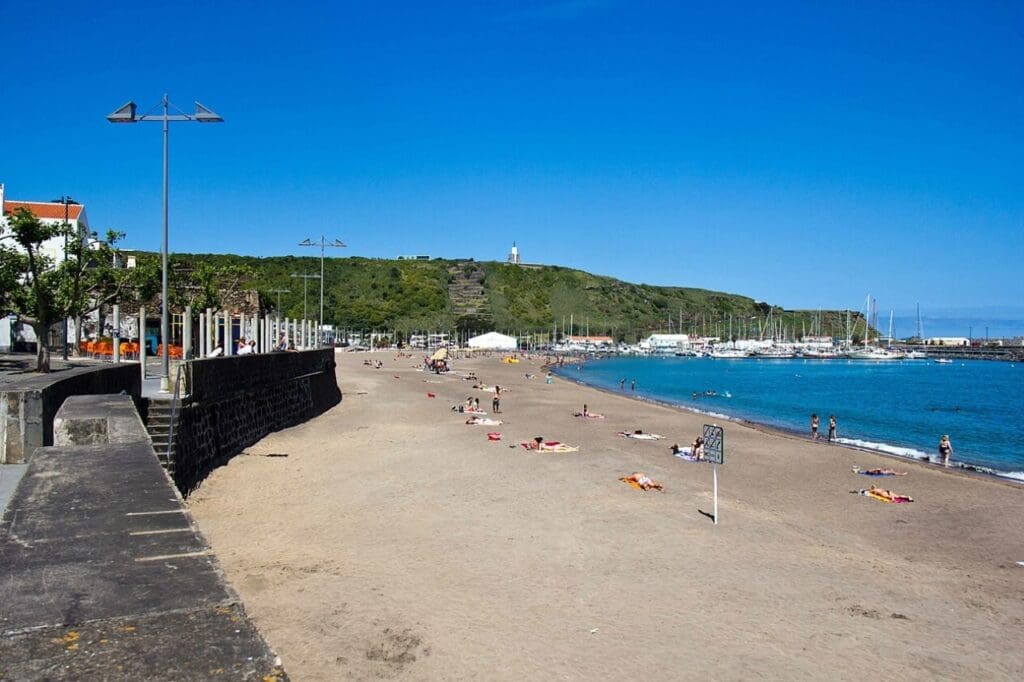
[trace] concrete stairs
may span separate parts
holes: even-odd
[[[478,318],[491,318],[492,314],[483,283],[486,274],[479,266],[471,262],[463,261],[449,266],[448,272],[451,277],[448,287],[449,298],[455,318],[471,316]]]
[[[162,466],[173,475],[176,450],[176,443],[171,443],[168,450],[168,441],[171,429],[172,401],[150,398],[145,423],[154,450]],[[175,422],[179,415],[175,414]]]

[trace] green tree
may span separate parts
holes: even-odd
[[[80,319],[105,304],[137,288],[145,289],[143,274],[114,267],[115,243],[124,235],[111,231],[104,240],[94,239],[95,235],[76,234],[68,223],[43,223],[27,209],[19,208],[12,215],[2,236],[5,243],[0,249],[0,281],[3,285],[0,301],[5,312],[10,311],[18,315],[20,321],[33,329],[37,339],[37,372],[50,372],[50,357],[47,345],[48,332],[53,325],[69,317]],[[59,264],[44,254],[41,246],[48,240],[62,237],[68,240],[66,258]]]
[[[220,262],[198,262],[180,261],[176,259],[170,270],[169,296],[173,307],[182,308],[189,306],[198,311],[209,308],[217,313],[250,285],[255,275],[254,271],[250,266]]]

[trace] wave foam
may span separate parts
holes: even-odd
[[[919,460],[937,461],[926,453],[916,449],[896,446],[888,444],[849,438],[836,438],[837,442],[844,444],[878,451],[897,456]]]

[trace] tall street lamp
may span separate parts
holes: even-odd
[[[64,221],[63,225],[64,231],[64,260],[67,260],[68,245],[69,205],[80,205],[69,196],[63,195],[52,202],[56,203],[62,203],[64,206]],[[68,361],[68,319],[66,315],[63,322],[62,339],[62,360]]]
[[[321,275],[304,273],[302,274],[296,274],[294,273],[289,276],[292,278],[300,278],[304,280],[303,289],[304,298],[303,299],[304,304],[303,311],[303,320],[307,319],[307,287],[309,279],[321,279]]]
[[[191,121],[202,123],[221,123],[224,119],[208,108],[195,101],[195,112],[191,115],[183,113],[175,107],[177,114],[169,115],[170,101],[165,93],[160,106],[164,109],[162,114],[145,114],[137,117],[135,103],[130,101],[107,116],[107,120],[112,123],[163,122],[163,228],[162,261],[161,339],[163,348],[161,372],[160,392],[170,392],[169,372],[169,348],[170,334],[168,288],[168,137],[170,122]],[[139,335],[144,336],[144,328]]]
[[[301,246],[312,247],[319,246],[321,250],[320,296],[320,309],[319,322],[320,328],[317,335],[320,340],[321,334],[324,323],[324,313],[323,309],[324,303],[324,255],[326,247],[334,247],[343,248],[347,245],[335,238],[332,242],[327,242],[323,234],[319,241],[312,241],[308,238],[298,244]]]

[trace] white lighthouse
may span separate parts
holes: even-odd
[[[520,254],[517,246],[514,241],[512,246],[511,251],[508,256],[508,262],[512,264],[520,264]]]

